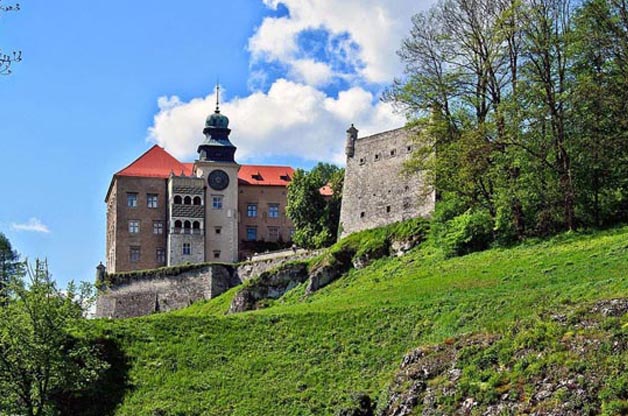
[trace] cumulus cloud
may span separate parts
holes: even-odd
[[[331,2],[327,0],[264,0],[265,5],[272,9],[277,9],[281,3],[290,13],[286,16],[265,18],[249,41],[249,49],[256,60],[281,62],[289,66],[298,66],[303,52],[299,47],[299,36],[308,31],[320,29],[328,31],[333,39],[339,37],[345,40],[329,47],[336,54],[331,59],[353,58],[354,63],[362,63],[356,68],[359,76],[369,82],[378,83],[387,82],[400,72],[401,66],[396,55],[402,40],[408,34],[411,23],[411,16],[429,7],[435,0],[398,0],[392,1],[370,0],[344,0],[340,2]],[[348,42],[358,45],[356,52],[347,57],[345,53]],[[343,38],[342,34],[349,34],[349,39]]]
[[[325,160],[340,163],[344,161],[343,149],[346,129],[354,122],[361,136],[402,126],[404,118],[394,113],[390,105],[376,100],[372,93],[359,87],[340,92],[337,98],[329,97],[314,87],[281,78],[275,81],[266,93],[259,91],[242,98],[236,97],[221,104],[222,113],[230,117],[230,126],[233,130],[231,140],[238,147],[237,158],[243,162],[258,161],[267,156],[290,155],[312,160]],[[149,131],[150,139],[164,147],[176,157],[186,160],[194,157],[196,148],[203,138],[202,133],[203,121],[213,108],[214,95],[209,93],[206,97],[183,102],[177,97],[163,97],[159,99],[160,112],[154,117],[154,125]]]
[[[345,0],[338,2],[323,0],[262,0],[267,7],[276,10],[281,4],[288,11],[284,16],[264,18],[249,40],[247,49],[251,52],[250,73],[247,83],[251,95],[222,100],[221,111],[231,119],[232,141],[238,148],[237,159],[242,162],[262,162],[269,156],[294,156],[306,159],[344,163],[343,150],[346,130],[353,122],[363,136],[403,126],[405,118],[394,113],[391,106],[378,100],[377,93],[397,75],[401,75],[401,65],[395,52],[410,29],[412,15],[430,6],[435,0],[399,0],[393,1],[371,0]],[[178,96],[160,97],[158,101],[159,110],[149,131],[148,140],[159,144],[183,161],[193,159],[198,145],[202,140],[203,121],[213,110],[214,95],[209,95],[184,102]]]
[[[12,223],[11,228],[16,231],[36,232],[41,233],[50,233],[49,228],[38,219],[33,217],[28,220],[27,222],[23,223]]]

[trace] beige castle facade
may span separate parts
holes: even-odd
[[[292,178],[293,168],[286,166],[239,165],[234,158],[236,149],[229,139],[228,119],[217,110],[207,118],[204,130],[205,139],[198,147],[198,159],[192,163],[181,163],[159,146],[154,146],[134,162],[114,175],[105,200],[107,205],[106,268],[109,273],[151,269],[188,263],[217,262],[233,263],[250,255],[263,243],[289,244],[294,228],[285,214],[287,187]]]

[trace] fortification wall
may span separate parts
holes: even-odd
[[[180,273],[167,269],[156,269],[140,276],[115,276],[107,285],[99,290],[95,316],[99,318],[127,318],[147,315],[158,312],[180,309],[188,306],[197,301],[211,299],[248,280],[287,261],[301,260],[313,257],[318,253],[299,249],[296,253],[285,251],[263,255],[258,259],[234,266],[223,264],[203,264]]]
[[[179,309],[190,305],[196,301],[210,299],[241,283],[234,268],[227,265],[216,264],[202,267],[175,275],[162,275],[157,272],[152,275],[117,280],[99,292],[96,307],[96,318],[126,318],[146,315],[156,312]]]
[[[410,158],[414,145],[407,129],[402,128],[354,140],[352,144],[348,142],[347,160],[340,220],[340,224],[343,236],[359,231],[382,226],[395,222],[428,215],[434,210],[435,195],[433,191],[426,194],[423,178],[420,174],[406,175],[403,172],[404,163]]]

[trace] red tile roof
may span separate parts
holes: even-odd
[[[155,145],[126,167],[115,174],[114,177],[118,176],[137,177],[160,178],[167,179],[172,171],[176,175],[184,174],[189,176],[193,174],[194,163],[183,163],[179,161],[160,146]],[[241,165],[238,175],[238,182],[242,185],[265,186],[287,186],[292,178],[294,171],[290,166]],[[109,191],[106,195],[108,199]]]
[[[333,196],[333,191],[330,185],[328,184],[326,185],[325,185],[319,189],[320,194],[325,197],[329,197]]]
[[[267,186],[287,186],[293,178],[294,169],[288,166],[274,166],[252,165],[242,165],[238,173],[239,184],[244,185]]]
[[[189,176],[192,172],[192,164],[185,163],[181,163],[160,146],[155,145],[129,165],[115,174],[117,176],[149,177],[154,178],[168,178],[172,171],[177,175],[185,174]]]

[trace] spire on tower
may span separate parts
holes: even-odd
[[[220,113],[219,105],[220,89],[219,79],[217,77],[216,88],[216,106],[215,113]]]

